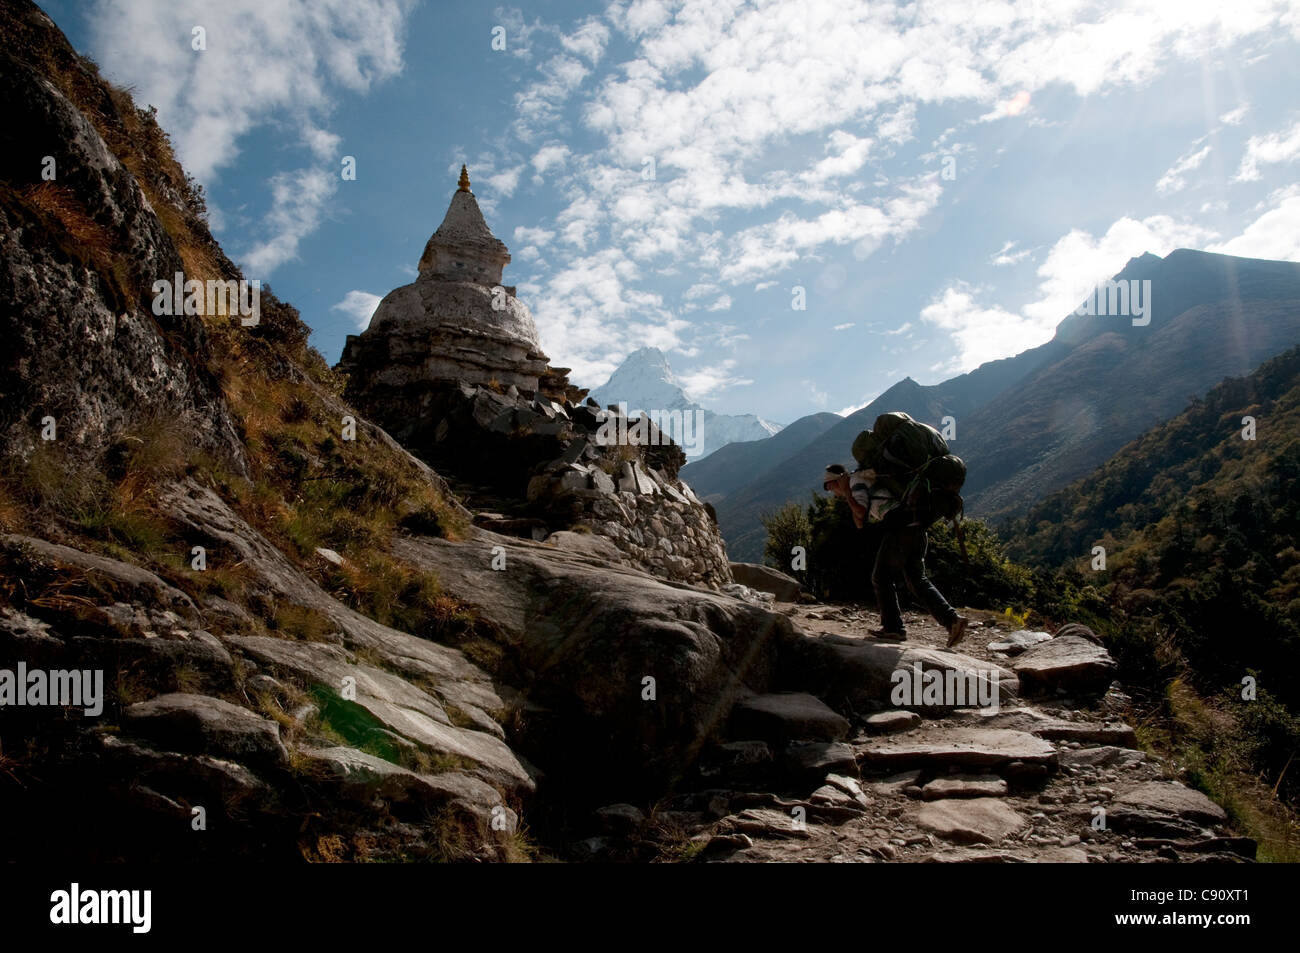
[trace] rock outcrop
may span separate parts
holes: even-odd
[[[156,316],[151,309],[153,281],[185,271],[185,262],[135,178],[105,142],[95,127],[32,63],[47,54],[82,82],[93,84],[73,52],[34,50],[52,24],[35,8],[15,12],[10,27],[12,42],[0,47],[0,91],[5,109],[0,129],[0,302],[0,334],[6,343],[0,373],[0,450],[7,456],[27,457],[54,433],[64,451],[84,461],[95,458],[116,434],[163,420],[238,469],[244,468],[243,451],[213,376],[196,356],[204,353],[208,333],[195,315]],[[103,91],[99,120],[127,135],[111,97]],[[122,268],[107,268],[108,249],[128,249]],[[56,179],[41,178],[41,157],[53,157]],[[77,373],[66,373],[68,361],[75,361]]]

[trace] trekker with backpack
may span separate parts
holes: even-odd
[[[901,413],[881,414],[873,431],[863,431],[852,448],[861,468],[851,475],[838,463],[827,468],[823,488],[848,501],[858,528],[866,522],[880,523],[883,533],[872,571],[872,583],[883,626],[871,634],[884,639],[903,642],[906,638],[898,595],[898,584],[902,582],[948,632],[947,646],[955,646],[964,638],[970,621],[952,607],[925,574],[924,558],[928,545],[927,527],[937,518],[957,520],[963,508],[959,491],[965,476],[964,462],[949,453],[946,443],[937,431]]]

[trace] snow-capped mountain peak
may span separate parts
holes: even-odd
[[[630,353],[605,384],[593,391],[591,395],[602,407],[625,403],[630,412],[666,410],[701,411],[703,415],[702,449],[692,455],[692,447],[685,448],[692,460],[701,459],[727,443],[761,439],[777,433],[783,426],[762,419],[753,414],[739,415],[718,414],[689,399],[663,352],[658,348],[644,347]]]

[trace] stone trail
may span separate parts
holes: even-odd
[[[1107,678],[1114,666],[1102,647],[1072,634],[1063,647],[1038,635],[974,627],[957,654],[944,648],[945,632],[922,617],[908,615],[909,644],[879,644],[863,633],[879,623],[869,610],[821,605],[778,604],[802,639],[895,654],[897,661],[920,653],[936,665],[1001,664],[1040,649],[1032,680],[1033,704],[1012,696],[995,710],[943,709],[936,713],[890,710],[844,717],[810,693],[782,692],[758,695],[737,705],[728,727],[731,738],[705,754],[701,791],[681,792],[638,814],[637,828],[608,829],[582,842],[578,853],[586,859],[621,859],[638,837],[676,842],[674,855],[704,862],[926,862],[949,863],[1246,862],[1254,858],[1255,842],[1228,834],[1226,814],[1209,798],[1177,781],[1177,771],[1137,749],[1134,729],[1122,719],[1129,701]]]

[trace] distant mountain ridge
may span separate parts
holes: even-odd
[[[1110,558],[1135,545],[1186,541],[1194,525],[1208,523],[1210,507],[1226,514],[1223,525],[1245,530],[1252,524],[1272,524],[1272,532],[1296,538],[1294,524],[1300,523],[1300,496],[1294,488],[1300,473],[1300,345],[1264,363],[1246,377],[1225,379],[1178,415],[1141,434],[1093,472],[1036,502],[1025,515],[1007,524],[1007,554],[1029,564],[1056,566],[1091,560],[1091,546],[1105,541]],[[1300,564],[1300,554],[1280,544],[1256,548],[1257,576],[1268,581],[1279,577],[1291,566]],[[1291,596],[1300,594],[1300,571],[1293,570],[1288,581],[1294,583]],[[1243,437],[1244,417],[1255,419],[1252,439]],[[1161,562],[1160,571],[1168,576],[1169,567]],[[1292,608],[1300,620],[1299,601]]]
[[[968,514],[999,520],[1016,516],[1035,500],[1090,472],[1144,430],[1182,410],[1191,394],[1202,394],[1226,376],[1244,374],[1300,340],[1300,264],[1248,259],[1179,248],[1162,259],[1149,253],[1132,259],[1113,280],[1152,280],[1150,323],[1139,327],[1127,316],[1067,315],[1047,343],[932,386],[907,378],[714,504],[732,559],[761,559],[765,534],[759,515],[791,501],[807,501],[826,463],[851,463],[850,448],[854,437],[882,412],[900,410],[937,427],[945,415],[957,419],[952,449],[967,461],[969,473],[965,491]]]
[[[715,502],[746,483],[756,474],[763,472],[841,421],[841,417],[835,413],[821,412],[800,418],[772,436],[764,439],[729,443],[703,459],[687,464],[680,473],[700,498]]]
[[[694,454],[691,447],[684,447],[690,460],[700,460],[722,447],[735,442],[760,440],[775,435],[783,427],[752,414],[738,415],[718,414],[689,399],[680,381],[673,372],[665,355],[659,348],[645,347],[629,354],[604,385],[592,391],[590,396],[603,406],[626,403],[630,412],[673,411],[703,412],[702,445]]]

